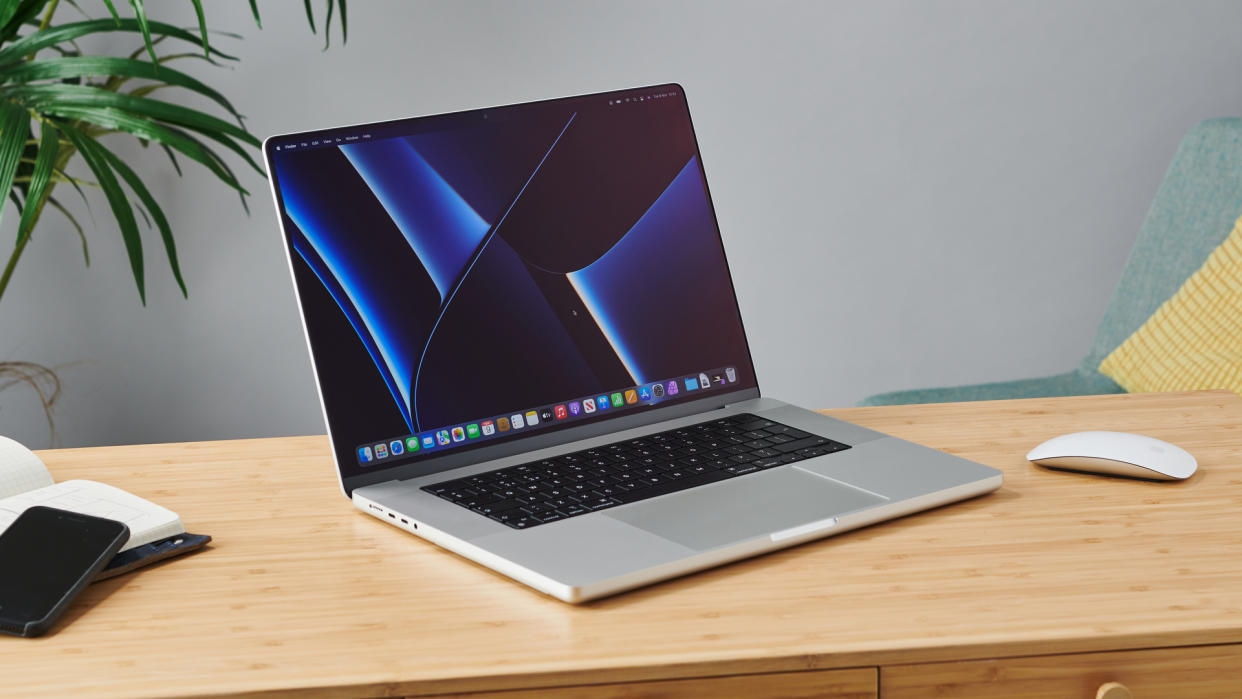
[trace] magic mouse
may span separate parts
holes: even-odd
[[[1049,440],[1032,449],[1025,457],[1032,462],[1052,468],[1157,480],[1179,480],[1189,478],[1197,469],[1197,461],[1193,456],[1181,448],[1158,439],[1137,434],[1103,431],[1088,431],[1063,435]]]

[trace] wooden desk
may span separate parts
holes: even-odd
[[[1093,697],[1101,682],[1118,678],[1142,697],[1242,697],[1242,400],[1225,391],[836,410],[830,414],[1002,468],[1006,486],[988,496],[578,607],[561,604],[356,511],[337,489],[325,437],[316,437],[45,451],[41,455],[57,478],[87,477],[115,484],[177,510],[190,530],[215,536],[211,550],[92,586],[52,636],[35,640],[0,638],[4,692],[23,697],[87,695],[126,697],[246,694],[269,696],[380,696],[475,692],[488,697],[793,696],[916,697],[920,696]],[[1086,428],[1142,432],[1179,444],[1198,457],[1201,471],[1185,483],[1151,483],[1046,471],[1023,460],[1027,449],[1052,436]]]

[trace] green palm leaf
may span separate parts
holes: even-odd
[[[170,129],[184,138],[199,145],[211,157],[215,159],[218,166],[235,179],[236,178],[231,167],[210,148],[190,134],[176,129]],[[250,212],[246,197],[248,192],[240,189],[239,194],[242,208],[248,217]]]
[[[86,235],[75,217],[51,194],[56,185],[67,182],[81,195],[89,213],[91,207],[82,187],[98,187],[104,194],[121,233],[139,294],[145,306],[144,256],[135,211],[158,230],[172,271],[183,294],[187,293],[169,220],[136,171],[97,139],[112,132],[133,135],[143,146],[159,143],[180,176],[179,153],[199,163],[239,194],[243,208],[249,213],[246,189],[215,147],[223,145],[264,177],[264,170],[250,153],[261,143],[246,129],[243,118],[221,93],[195,78],[164,64],[192,56],[220,66],[215,59],[237,60],[210,45],[203,0],[190,0],[197,20],[197,32],[147,18],[147,0],[127,0],[134,16],[121,18],[116,0],[100,0],[110,17],[56,25],[51,22],[61,0],[0,0],[0,189],[15,205],[20,215],[17,244],[0,274],[1,296],[46,205],[63,213],[80,237],[86,264],[91,264]],[[85,56],[78,41],[112,32],[140,35],[142,44],[129,57]],[[195,109],[149,97],[167,87],[180,87],[209,99],[237,120],[236,124]],[[338,3],[342,41],[347,37],[346,0],[326,0],[325,49]],[[155,48],[171,39],[201,46],[202,52],[157,54]],[[97,181],[82,180],[65,173],[74,155],[79,153]],[[302,0],[312,32],[317,33],[310,0]],[[248,0],[256,25],[262,27],[257,0]],[[40,138],[30,138],[32,119],[41,122]],[[62,0],[86,17],[76,0]],[[130,80],[144,81],[138,87],[125,87]]]
[[[325,38],[324,48],[325,52],[329,48],[330,38],[330,28],[335,5],[332,0],[328,0],[327,5],[327,13],[325,21]],[[306,1],[309,7],[309,0]]]
[[[30,234],[35,218],[41,207],[53,169],[55,159],[59,151],[59,131],[48,122],[44,122],[41,131],[41,137],[37,155],[32,172],[25,203],[18,228],[17,245],[21,245]]]
[[[151,39],[151,29],[141,0],[130,0],[130,4],[134,11],[137,24],[142,35],[147,49],[152,61],[156,61],[157,59]]]
[[[0,44],[10,39],[46,5],[47,0],[23,0],[19,2],[9,0],[0,7]]]
[[[50,46],[77,39],[90,34],[113,32],[117,31],[143,33],[136,19],[122,19],[118,21],[110,20],[92,20],[61,25],[47,28],[21,38],[0,49],[0,66],[16,61]],[[185,30],[162,22],[147,21],[146,25],[151,35],[163,35],[196,44],[200,44],[200,38]],[[209,49],[209,54],[228,60],[238,60],[234,57],[223,53],[213,47]]]
[[[133,211],[120,185],[110,167],[107,158],[102,153],[105,149],[93,139],[69,125],[61,123],[58,127],[77,148],[103,190],[119,226],[130,262],[132,271],[143,305],[145,305],[145,289],[142,244]]]
[[[109,150],[100,147],[100,153],[108,163],[125,181],[145,207],[154,221],[161,235],[168,259],[175,278],[184,296],[188,297],[188,292],[180,270],[176,252],[176,248],[170,225],[161,209],[142,181],[122,160]]]
[[[119,21],[121,19],[119,14],[112,1],[110,0],[101,0],[115,21]]]
[[[184,176],[183,175],[181,168],[173,150],[165,144],[160,144],[161,148],[163,149],[170,161],[178,177]]]
[[[229,148],[261,175],[265,173],[247,150],[233,140],[235,138],[248,145],[259,146],[259,140],[243,128],[195,110],[165,102],[124,94],[120,94],[89,86],[56,84],[52,85],[22,85],[11,88],[5,93],[11,98],[40,112],[71,118],[81,118],[106,128],[117,128],[147,139],[147,134],[117,124],[114,118],[102,122],[96,113],[82,110],[105,106],[111,113],[122,112],[144,120],[146,124],[161,122],[190,129]]]
[[[114,129],[169,146],[179,152],[207,167],[221,180],[240,192],[248,193],[231,173],[219,165],[219,158],[199,143],[180,135],[173,130],[149,120],[118,109],[66,105],[48,109],[46,113],[69,119],[78,119],[108,129]]]
[[[315,22],[310,0],[304,0],[304,6],[310,28],[313,33],[317,33]]]
[[[54,197],[49,197],[48,203],[64,215],[75,229],[81,241],[85,264],[88,268],[90,265],[90,260],[88,244],[83,228],[73,215]]]
[[[29,112],[20,106],[11,102],[0,102],[0,192],[11,193],[14,181],[25,145],[25,141],[29,132],[30,116]],[[0,218],[3,214],[3,208],[0,208]]]
[[[86,107],[107,107],[122,110],[138,116],[179,125],[203,132],[213,131],[229,135],[257,148],[262,142],[243,128],[196,110],[167,102],[117,93],[91,86],[67,84],[48,84],[43,85],[17,85],[3,91],[6,97],[41,112],[54,110],[63,106]]]
[[[205,18],[204,10],[202,5],[201,0],[191,0],[195,10],[197,19],[199,25],[202,45],[204,50],[204,56],[209,57],[209,50],[208,30]]]
[[[220,105],[236,117],[241,118],[233,106],[222,94],[189,75],[168,67],[128,58],[93,56],[85,56],[21,62],[0,68],[0,85],[10,83],[25,83],[41,80],[61,80],[69,78],[96,76],[117,76],[161,81],[169,85],[186,88],[206,97]]]

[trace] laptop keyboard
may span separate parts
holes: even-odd
[[[846,449],[850,446],[750,414],[741,414],[485,473],[425,486],[421,489],[516,529],[523,529],[732,478]]]

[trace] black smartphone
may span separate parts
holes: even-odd
[[[123,522],[35,505],[20,514],[0,536],[0,631],[26,637],[38,636],[47,631],[104,566],[113,558],[129,536],[129,529]]]

